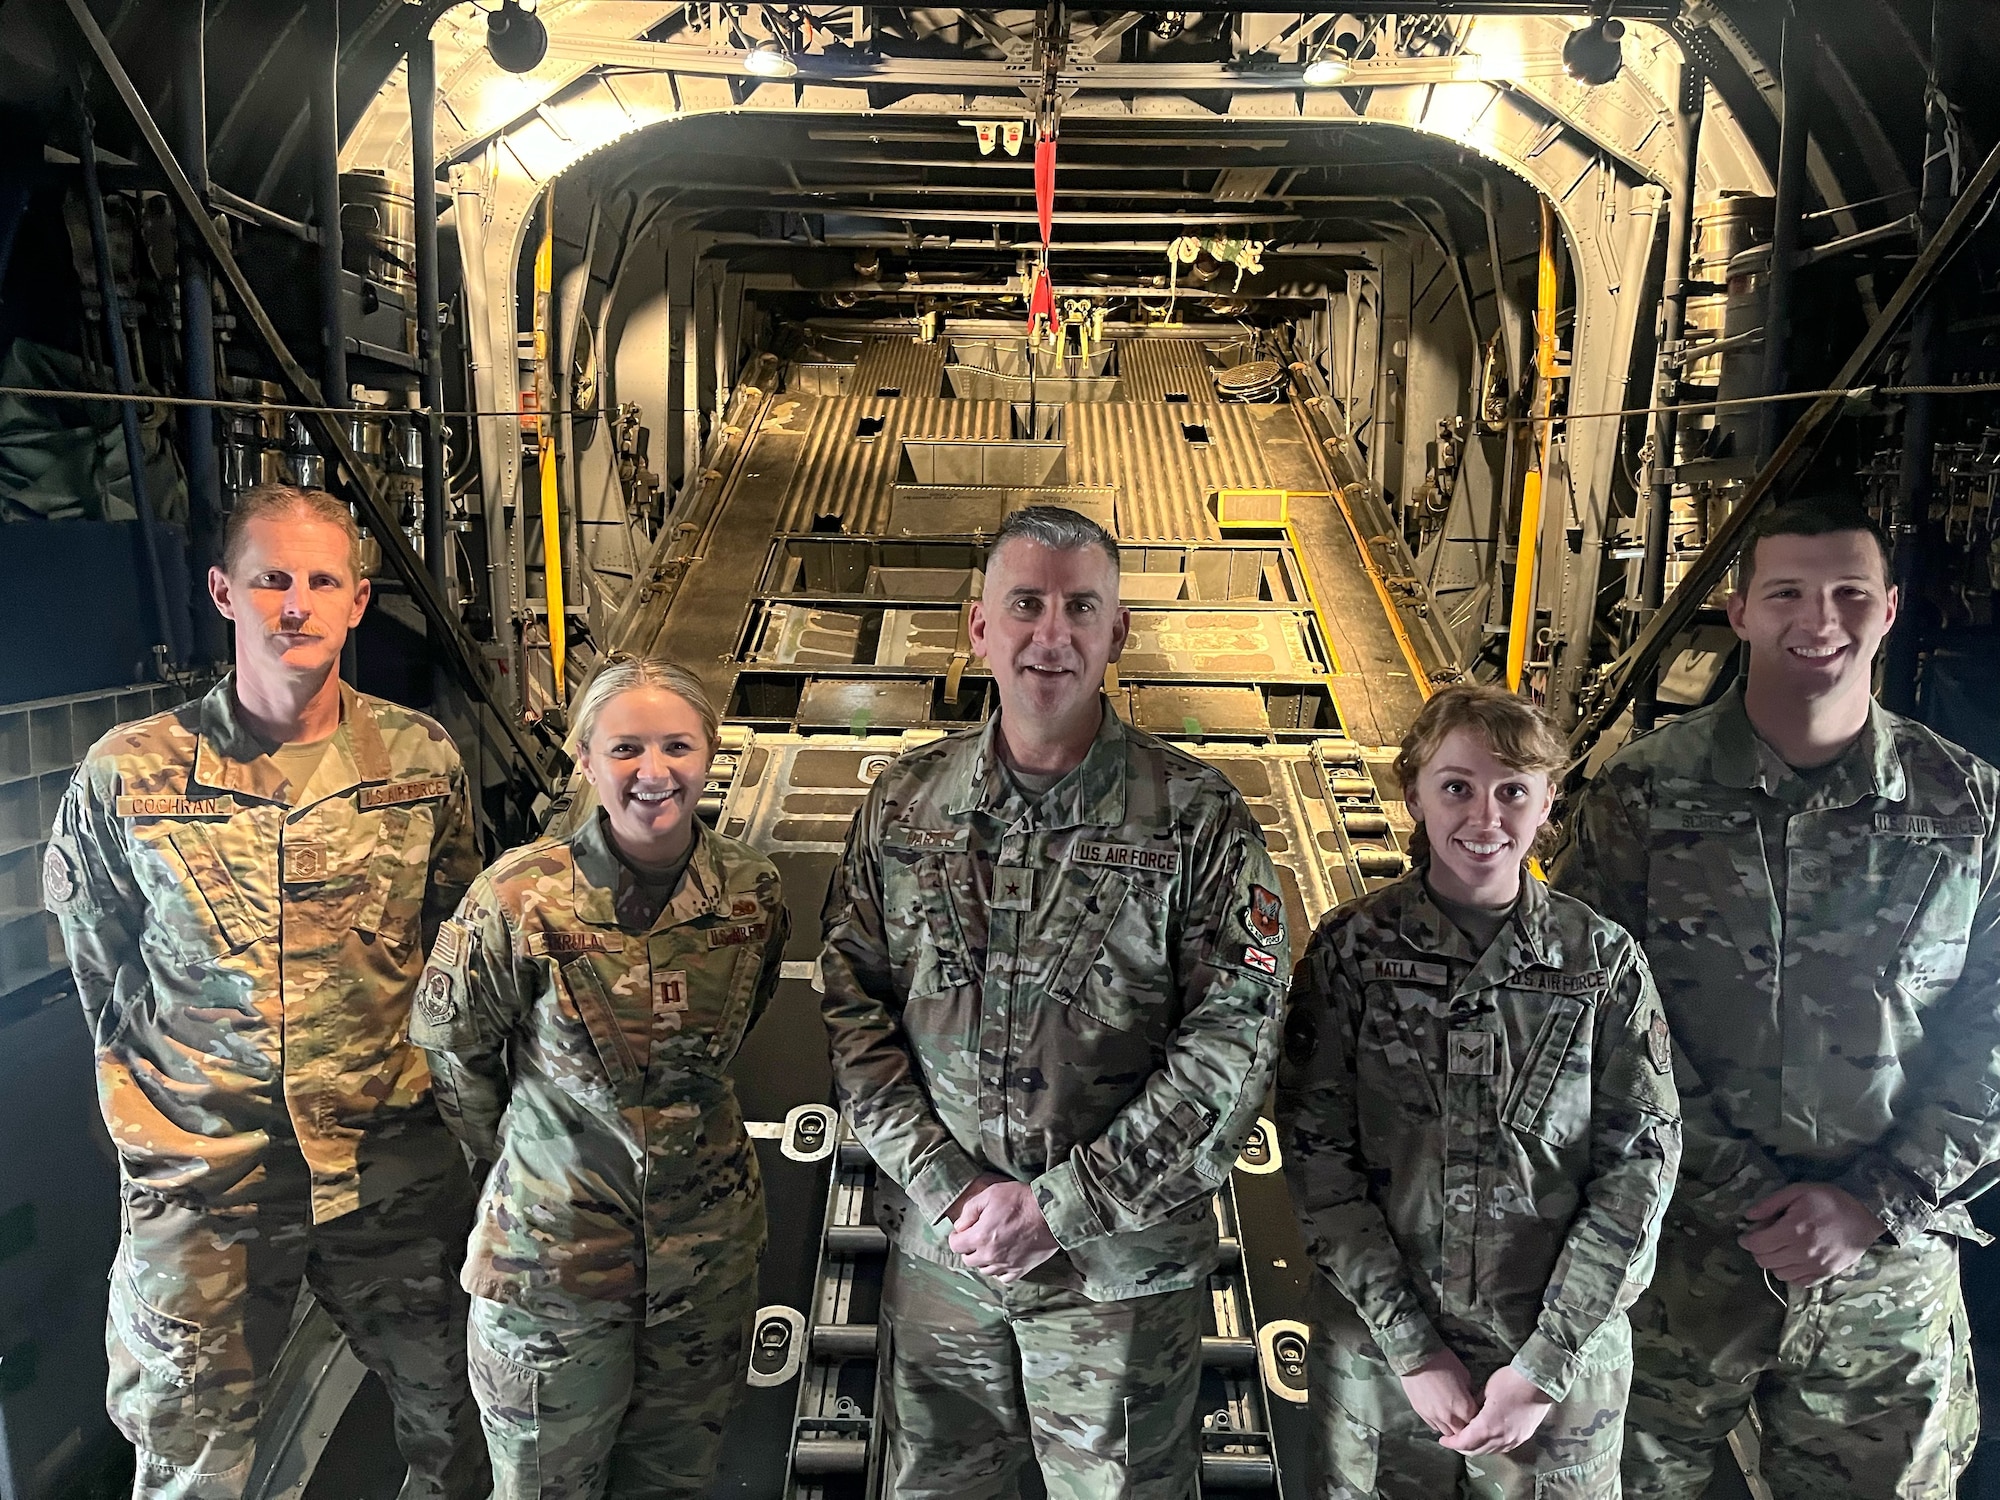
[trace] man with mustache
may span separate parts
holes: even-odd
[[[1196,1492],[1195,1414],[1206,1279],[1219,1260],[1212,1200],[1256,1120],[1275,1060],[1289,967],[1284,905],[1257,823],[1222,774],[1119,720],[1102,688],[1130,627],[1119,601],[1118,545],[1100,526],[1072,510],[1038,505],[1010,514],[993,542],[969,637],[992,671],[1001,707],[990,723],[909,752],[882,772],[857,818],[828,897],[822,970],[836,1084],[851,1126],[878,1163],[878,1214],[895,1243],[884,1296],[888,1494],[903,1500],[1013,1496],[1017,1471],[1033,1454],[1051,1496],[1186,1500]]]
[[[465,1299],[456,1281],[473,1209],[465,1162],[435,1109],[425,1056],[406,1040],[412,995],[431,938],[479,869],[466,776],[447,733],[429,717],[350,690],[337,675],[343,643],[369,603],[358,532],[346,507],[326,493],[268,485],[237,502],[209,588],[215,607],[235,624],[235,669],[200,701],[110,731],[83,759],[58,812],[44,867],[44,900],[58,919],[95,1044],[100,1104],[121,1164],[124,1227],[110,1285],[108,1410],[137,1450],[136,1497],[235,1500],[252,1474],[256,1426],[303,1282],[390,1392],[411,1497],[478,1493],[485,1458],[465,1373]]]
[[[1584,796],[1553,883],[1619,922],[1641,942],[1690,1075],[1680,1081],[1686,1152],[1651,1284],[1630,1313],[1636,1355],[1623,1470],[1626,1494],[1646,1500],[1694,1500],[1705,1492],[1718,1450],[1753,1403],[1761,1420],[1760,1469],[1776,1499],[1947,1500],[1971,1453],[1979,1418],[1956,1261],[1960,1239],[1981,1239],[1966,1210],[2000,1163],[2000,771],[1871,699],[1872,662],[1898,611],[1880,532],[1853,506],[1809,499],[1783,505],[1752,527],[1727,613],[1747,649],[1747,676],[1717,703],[1677,718],[1619,751]]]

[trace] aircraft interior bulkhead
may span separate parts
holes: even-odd
[[[2000,762],[2000,32],[1985,0],[1404,0],[1308,13],[1266,0],[1140,11],[674,0],[10,0],[0,12],[0,1046],[0,1500],[87,1500],[132,1486],[134,1451],[107,1415],[105,1325],[125,1202],[75,975],[52,907],[74,875],[57,820],[78,766],[112,728],[203,697],[233,661],[209,582],[234,506],[269,483],[330,491],[357,522],[373,596],[339,661],[348,684],[434,717],[462,757],[479,860],[591,823],[599,803],[577,769],[579,695],[616,658],[663,656],[695,672],[722,721],[698,816],[776,866],[791,920],[772,999],[729,1067],[770,1216],[745,1380],[708,1494],[754,1500],[892,1497],[879,1168],[839,1113],[823,1020],[822,912],[855,813],[896,758],[995,718],[1001,690],[972,630],[996,531],[1027,506],[1080,511],[1114,536],[1129,635],[1103,683],[1113,714],[1222,773],[1262,829],[1295,961],[1324,915],[1409,873],[1414,822],[1391,762],[1424,703],[1454,683],[1496,684],[1542,707],[1567,743],[1566,800],[1637,736],[1724,699],[1748,668],[1727,608],[1734,564],[1756,519],[1796,493],[1846,496],[1882,528],[1901,605],[1874,671],[1880,705]],[[1311,1497],[1313,1279],[1269,1101],[1212,1204],[1221,1262],[1206,1281],[1193,1443],[1203,1495]],[[390,1500],[407,1488],[385,1389],[306,1290],[257,1411],[252,1500]],[[2000,1251],[1959,1240],[1974,1360],[2000,1382]],[[1745,1421],[1706,1493],[1766,1497],[1759,1425]],[[2000,1495],[2000,1458],[1981,1448],[1956,1492]]]

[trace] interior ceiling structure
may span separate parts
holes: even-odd
[[[845,8],[684,6],[636,0],[543,0],[539,8],[553,35],[549,59],[533,75],[487,80],[454,148],[451,113],[440,118],[440,150],[447,161],[548,103],[603,62],[611,72],[669,62],[686,71],[702,60],[631,53],[614,62],[605,44],[709,54],[770,32],[763,21],[810,30],[806,68],[787,87],[807,109],[817,80],[871,75],[870,106],[894,113],[911,88],[950,89],[950,67],[997,63],[1025,74],[1036,12],[874,7],[858,46]],[[1804,0],[1820,35],[1815,71],[1823,99],[1813,122],[1815,190],[1828,207],[1909,189],[1920,167],[1932,0]],[[324,15],[333,8],[316,0],[211,0],[208,5],[211,171],[223,188],[293,217],[304,217],[310,197],[302,75],[325,50]],[[1210,114],[1225,101],[1194,83],[1252,85],[1298,41],[1296,18],[1238,4],[1197,11],[1073,12],[1071,37],[1102,42],[1088,64],[1097,71],[1144,68],[1160,88],[1179,88]],[[1694,0],[1674,23],[1761,162],[1774,160],[1780,111],[1776,78],[1784,0]],[[484,33],[478,6],[397,0],[340,0],[340,112],[351,155],[394,156],[365,127],[371,105],[388,120],[400,57],[410,40],[443,19],[440,36]],[[58,0],[17,0],[0,11],[0,48],[10,61],[0,103],[42,118],[66,113],[78,73],[75,39]],[[172,38],[195,8],[185,0],[93,0],[92,7],[158,115],[170,107]],[[100,78],[92,78],[89,102],[105,148],[139,161],[145,152]],[[1466,5],[1398,8],[1408,25],[1464,28],[1475,11],[1516,7]],[[1975,76],[2000,43],[1989,33],[1964,36],[1966,76]],[[1063,188],[1074,211],[1086,211],[1091,181],[1067,161]],[[825,155],[860,162],[881,154],[871,139]],[[1245,35],[1281,44],[1243,60]],[[457,109],[459,78],[445,65],[440,82]],[[1673,6],[1620,5],[1620,14],[1658,13]],[[1991,110],[1995,101],[1974,97],[1959,101],[1967,111]],[[1580,10],[1580,6],[1518,7],[1539,12]],[[1227,29],[1239,39],[1232,50],[1217,39]],[[1227,80],[1213,72],[1220,62],[1235,70]]]

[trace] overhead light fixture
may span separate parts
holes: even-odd
[[[760,44],[745,55],[744,64],[747,72],[759,77],[777,79],[794,77],[799,71],[796,62],[774,43],[766,42]]]
[[[1303,83],[1315,87],[1336,85],[1346,81],[1352,72],[1350,60],[1338,55],[1327,55],[1315,59],[1307,64],[1303,72]]]
[[[517,74],[529,72],[542,62],[546,54],[549,40],[546,26],[536,15],[523,9],[518,0],[504,0],[498,8],[487,13],[487,49],[498,67],[506,71]]]
[[[1607,15],[1571,32],[1564,42],[1562,55],[1565,73],[1572,79],[1589,86],[1601,86],[1611,83],[1619,73],[1622,61],[1622,40],[1625,28],[1621,21]]]

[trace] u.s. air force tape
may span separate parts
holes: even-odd
[[[370,809],[446,797],[450,791],[450,782],[448,777],[431,777],[378,786],[364,787],[360,790],[359,799],[362,808]]]
[[[1091,840],[1079,840],[1071,847],[1070,856],[1075,862],[1169,874],[1178,873],[1180,857],[1178,850],[1170,847],[1156,848]]]

